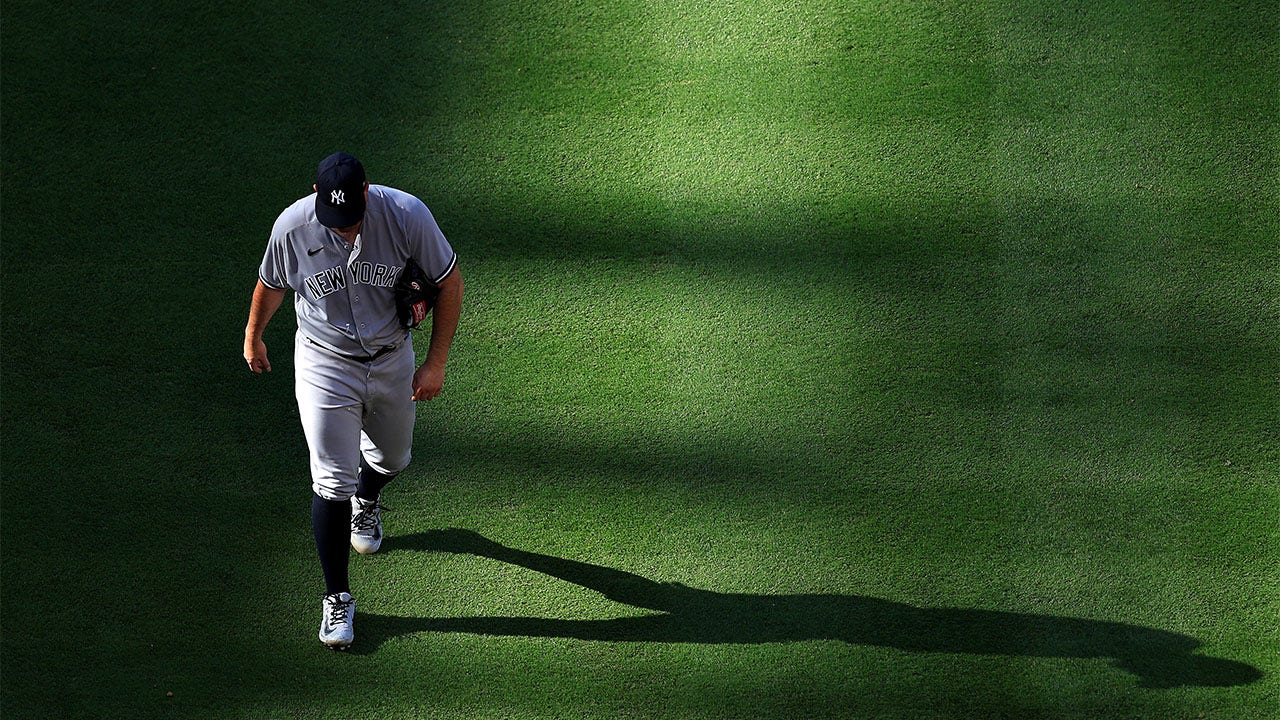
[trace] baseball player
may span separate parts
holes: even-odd
[[[368,184],[361,162],[346,153],[336,153],[319,162],[313,194],[292,204],[276,219],[260,268],[245,334],[244,357],[254,374],[272,370],[262,332],[291,289],[298,326],[294,344],[296,398],[309,451],[312,486],[312,525],[325,584],[319,639],[330,648],[342,649],[352,644],[355,606],[348,580],[349,544],[362,554],[377,552],[382,541],[380,492],[410,461],[416,401],[433,399],[442,391],[446,362],[459,317],[464,285],[455,254],[427,207],[416,197],[390,187]],[[409,332],[397,313],[394,289],[411,258],[439,288],[431,323],[430,343],[425,362],[418,366]]]

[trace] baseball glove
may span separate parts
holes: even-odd
[[[393,289],[398,317],[402,326],[409,329],[416,328],[429,314],[439,293],[439,287],[431,281],[418,263],[410,256]]]

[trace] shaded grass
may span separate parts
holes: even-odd
[[[1265,718],[1275,691],[1276,433],[1276,24],[1259,6],[991,3],[609,6],[488,2],[446,7],[387,3],[346,18],[279,5],[243,14],[154,2],[79,11],[7,2],[3,44],[3,457],[4,711],[6,716],[443,717],[1181,717],[1203,712]],[[891,603],[1115,622],[1193,637],[1205,655],[1251,664],[1267,676],[1248,686],[1138,690],[1133,676],[1100,660],[905,651],[827,641],[733,645],[482,636],[423,631],[444,617],[604,621],[640,612],[519,566],[409,551],[356,562],[362,618],[409,617],[411,627],[352,657],[318,652],[313,639],[315,580],[305,507],[305,456],[291,396],[287,321],[271,328],[276,374],[248,378],[236,357],[245,305],[269,219],[305,189],[313,161],[337,145],[358,153],[378,178],[424,195],[464,257],[469,307],[444,399],[421,410],[417,462],[391,494],[393,536],[458,525],[519,549],[723,594],[863,596]],[[89,267],[83,316],[45,302],[60,267]]]

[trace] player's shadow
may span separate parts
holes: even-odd
[[[765,595],[722,593],[657,582],[624,571],[502,546],[470,530],[449,529],[387,539],[384,552],[410,550],[470,554],[524,567],[596,591],[617,602],[655,613],[604,620],[580,620],[528,617],[402,617],[359,613],[355,652],[372,652],[388,638],[423,632],[449,632],[499,636],[548,637],[600,641],[738,644],[833,640],[916,652],[1070,658],[1105,658],[1138,677],[1142,687],[1229,686],[1249,684],[1263,677],[1258,669],[1244,663],[1194,654],[1200,642],[1185,635],[1129,624],[1044,615],[968,609],[919,607],[870,597],[847,595]]]

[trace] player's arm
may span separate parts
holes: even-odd
[[[440,291],[432,311],[432,331],[426,360],[416,372],[413,379],[413,400],[429,400],[439,395],[442,389],[447,359],[459,320],[464,287],[461,270],[456,266],[439,284]]]
[[[262,339],[265,329],[271,318],[281,305],[287,291],[275,289],[267,286],[259,279],[253,293],[248,322],[245,333],[244,357],[252,371],[259,374],[271,370],[266,347]]]

